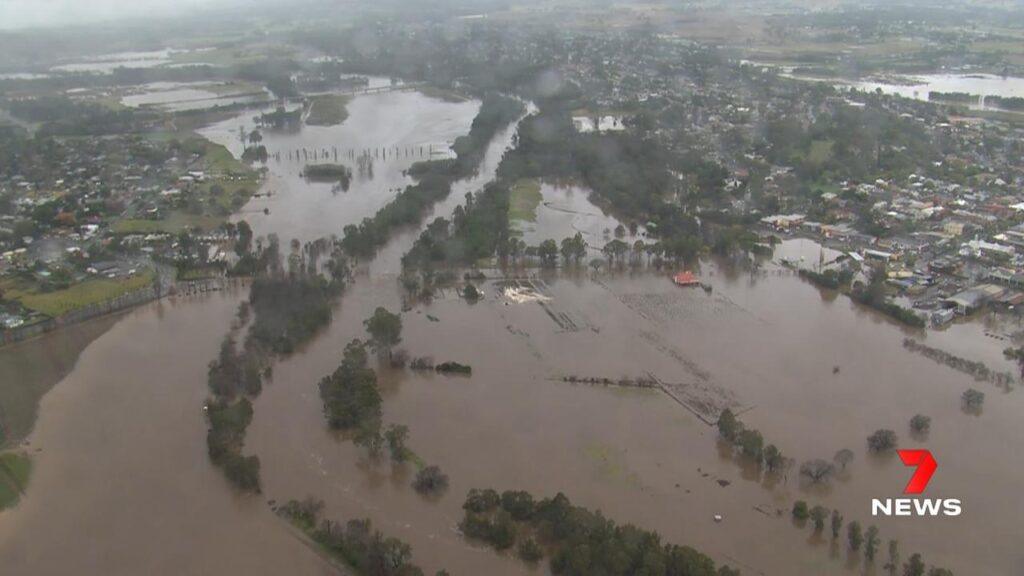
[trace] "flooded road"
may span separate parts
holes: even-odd
[[[485,298],[471,305],[450,291],[403,314],[403,347],[412,355],[472,365],[471,378],[380,370],[385,422],[409,426],[409,446],[427,463],[440,465],[452,482],[440,499],[425,499],[409,488],[413,468],[366,460],[365,452],[326,430],[316,383],[338,365],[346,342],[365,335],[362,322],[378,306],[400,309],[399,259],[419,232],[398,233],[344,294],[330,326],[312,343],[279,364],[256,404],[245,452],[260,455],[264,497],[237,498],[206,458],[201,404],[206,396],[206,370],[242,294],[220,294],[193,301],[168,301],[136,310],[88,348],[70,375],[45,398],[31,446],[41,448],[29,494],[13,512],[0,515],[0,563],[17,574],[106,573],[188,574],[193,573],[320,574],[326,569],[267,509],[265,499],[324,498],[330,518],[370,517],[380,530],[411,543],[415,560],[428,574],[442,567],[457,575],[547,573],[465,541],[456,533],[463,500],[469,488],[525,489],[542,498],[563,490],[574,502],[660,533],[664,540],[692,546],[750,575],[881,573],[881,561],[870,567],[806,528],[794,528],[787,512],[797,497],[842,511],[847,520],[879,525],[882,540],[899,539],[904,560],[914,552],[959,574],[998,575],[1024,573],[1017,520],[1024,512],[1017,494],[1024,472],[1010,455],[1024,440],[1021,392],[1006,393],[904,349],[905,336],[1001,370],[1016,371],[1000,352],[1010,343],[984,335],[1017,333],[1020,323],[973,322],[926,334],[907,331],[841,297],[821,291],[771,262],[755,273],[704,262],[698,273],[712,291],[674,287],[666,274],[562,270],[523,278],[523,284],[544,298],[509,299],[495,270],[481,286]],[[334,233],[372,213],[409,181],[400,172],[415,159],[398,154],[376,162],[373,178],[355,176],[347,193],[303,181],[299,162],[270,160],[269,197],[255,199],[242,213],[259,234],[307,240]],[[469,128],[477,103],[451,104],[405,92],[354,98],[345,125],[263,136],[270,153],[291,148],[370,147],[370,139],[405,150],[423,141],[441,146]],[[803,488],[794,470],[785,478],[765,477],[724,448],[702,416],[726,405],[742,412],[741,419],[799,463],[850,448],[856,460],[827,487]],[[957,518],[872,519],[870,498],[900,497],[910,470],[866,454],[865,438],[877,428],[893,428],[905,447],[926,446],[941,464],[926,496],[961,498],[965,514]],[[446,215],[468,193],[488,180],[513,133],[510,128],[494,139],[478,177],[457,185],[433,216]],[[613,221],[581,226],[577,218],[543,217],[544,204],[531,233],[560,240],[580,229],[601,236]],[[670,392],[566,383],[566,377],[657,378]],[[252,121],[246,116],[208,129],[207,136],[237,149],[237,128]],[[981,416],[965,415],[959,397],[970,386],[989,395]],[[918,412],[932,416],[932,431],[924,444],[909,437],[906,422]],[[581,190],[565,198],[575,213],[602,215]],[[786,243],[777,257],[818,259],[819,249]]]

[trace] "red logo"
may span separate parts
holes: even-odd
[[[936,469],[937,469],[937,463],[930,451],[922,449],[902,449],[897,450],[898,454],[904,465],[916,467],[914,474],[910,479],[904,490],[904,494],[919,494],[923,493]]]

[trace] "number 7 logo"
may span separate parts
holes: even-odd
[[[918,449],[905,449],[896,451],[904,465],[917,467],[914,473],[910,479],[904,490],[904,494],[919,494],[923,493],[931,478],[937,468],[937,462],[928,450]]]

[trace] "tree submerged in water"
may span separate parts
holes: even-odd
[[[370,344],[379,355],[390,358],[392,349],[401,342],[402,321],[399,315],[390,312],[382,307],[377,307],[372,316],[364,321],[364,325],[371,337]]]
[[[423,468],[417,473],[412,485],[416,491],[422,494],[435,494],[443,491],[447,489],[449,481],[447,474],[443,473],[439,467],[435,465],[431,465]]]

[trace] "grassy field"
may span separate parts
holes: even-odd
[[[222,145],[211,142],[207,140],[205,143],[206,150],[203,156],[203,163],[206,169],[210,171],[218,171],[241,174],[252,174],[252,169],[239,160],[235,158],[227,148]]]
[[[810,151],[808,155],[808,160],[813,163],[820,165],[832,159],[834,142],[830,140],[816,140],[811,143]]]
[[[534,179],[523,179],[516,182],[511,191],[509,214],[509,220],[536,222],[536,210],[542,199],[542,195],[540,191],[540,183]]]
[[[31,473],[32,461],[26,454],[12,452],[0,454],[0,510],[14,506],[26,489]]]
[[[212,216],[189,214],[182,212],[173,212],[167,217],[159,220],[141,219],[126,219],[118,221],[111,227],[113,232],[120,234],[139,234],[164,233],[177,234],[184,228],[196,228],[204,230],[211,230],[217,228],[226,218]]]
[[[349,116],[346,107],[349,100],[348,96],[338,95],[324,95],[313,97],[311,105],[311,109],[305,122],[309,125],[318,126],[330,126],[341,124]]]
[[[14,279],[6,280],[0,288],[4,290],[5,299],[19,301],[24,307],[55,317],[132,292],[152,285],[155,272],[148,270],[132,277],[111,279],[103,278],[90,279],[73,285],[66,289],[49,292],[38,292],[34,286],[29,285],[23,281]]]

